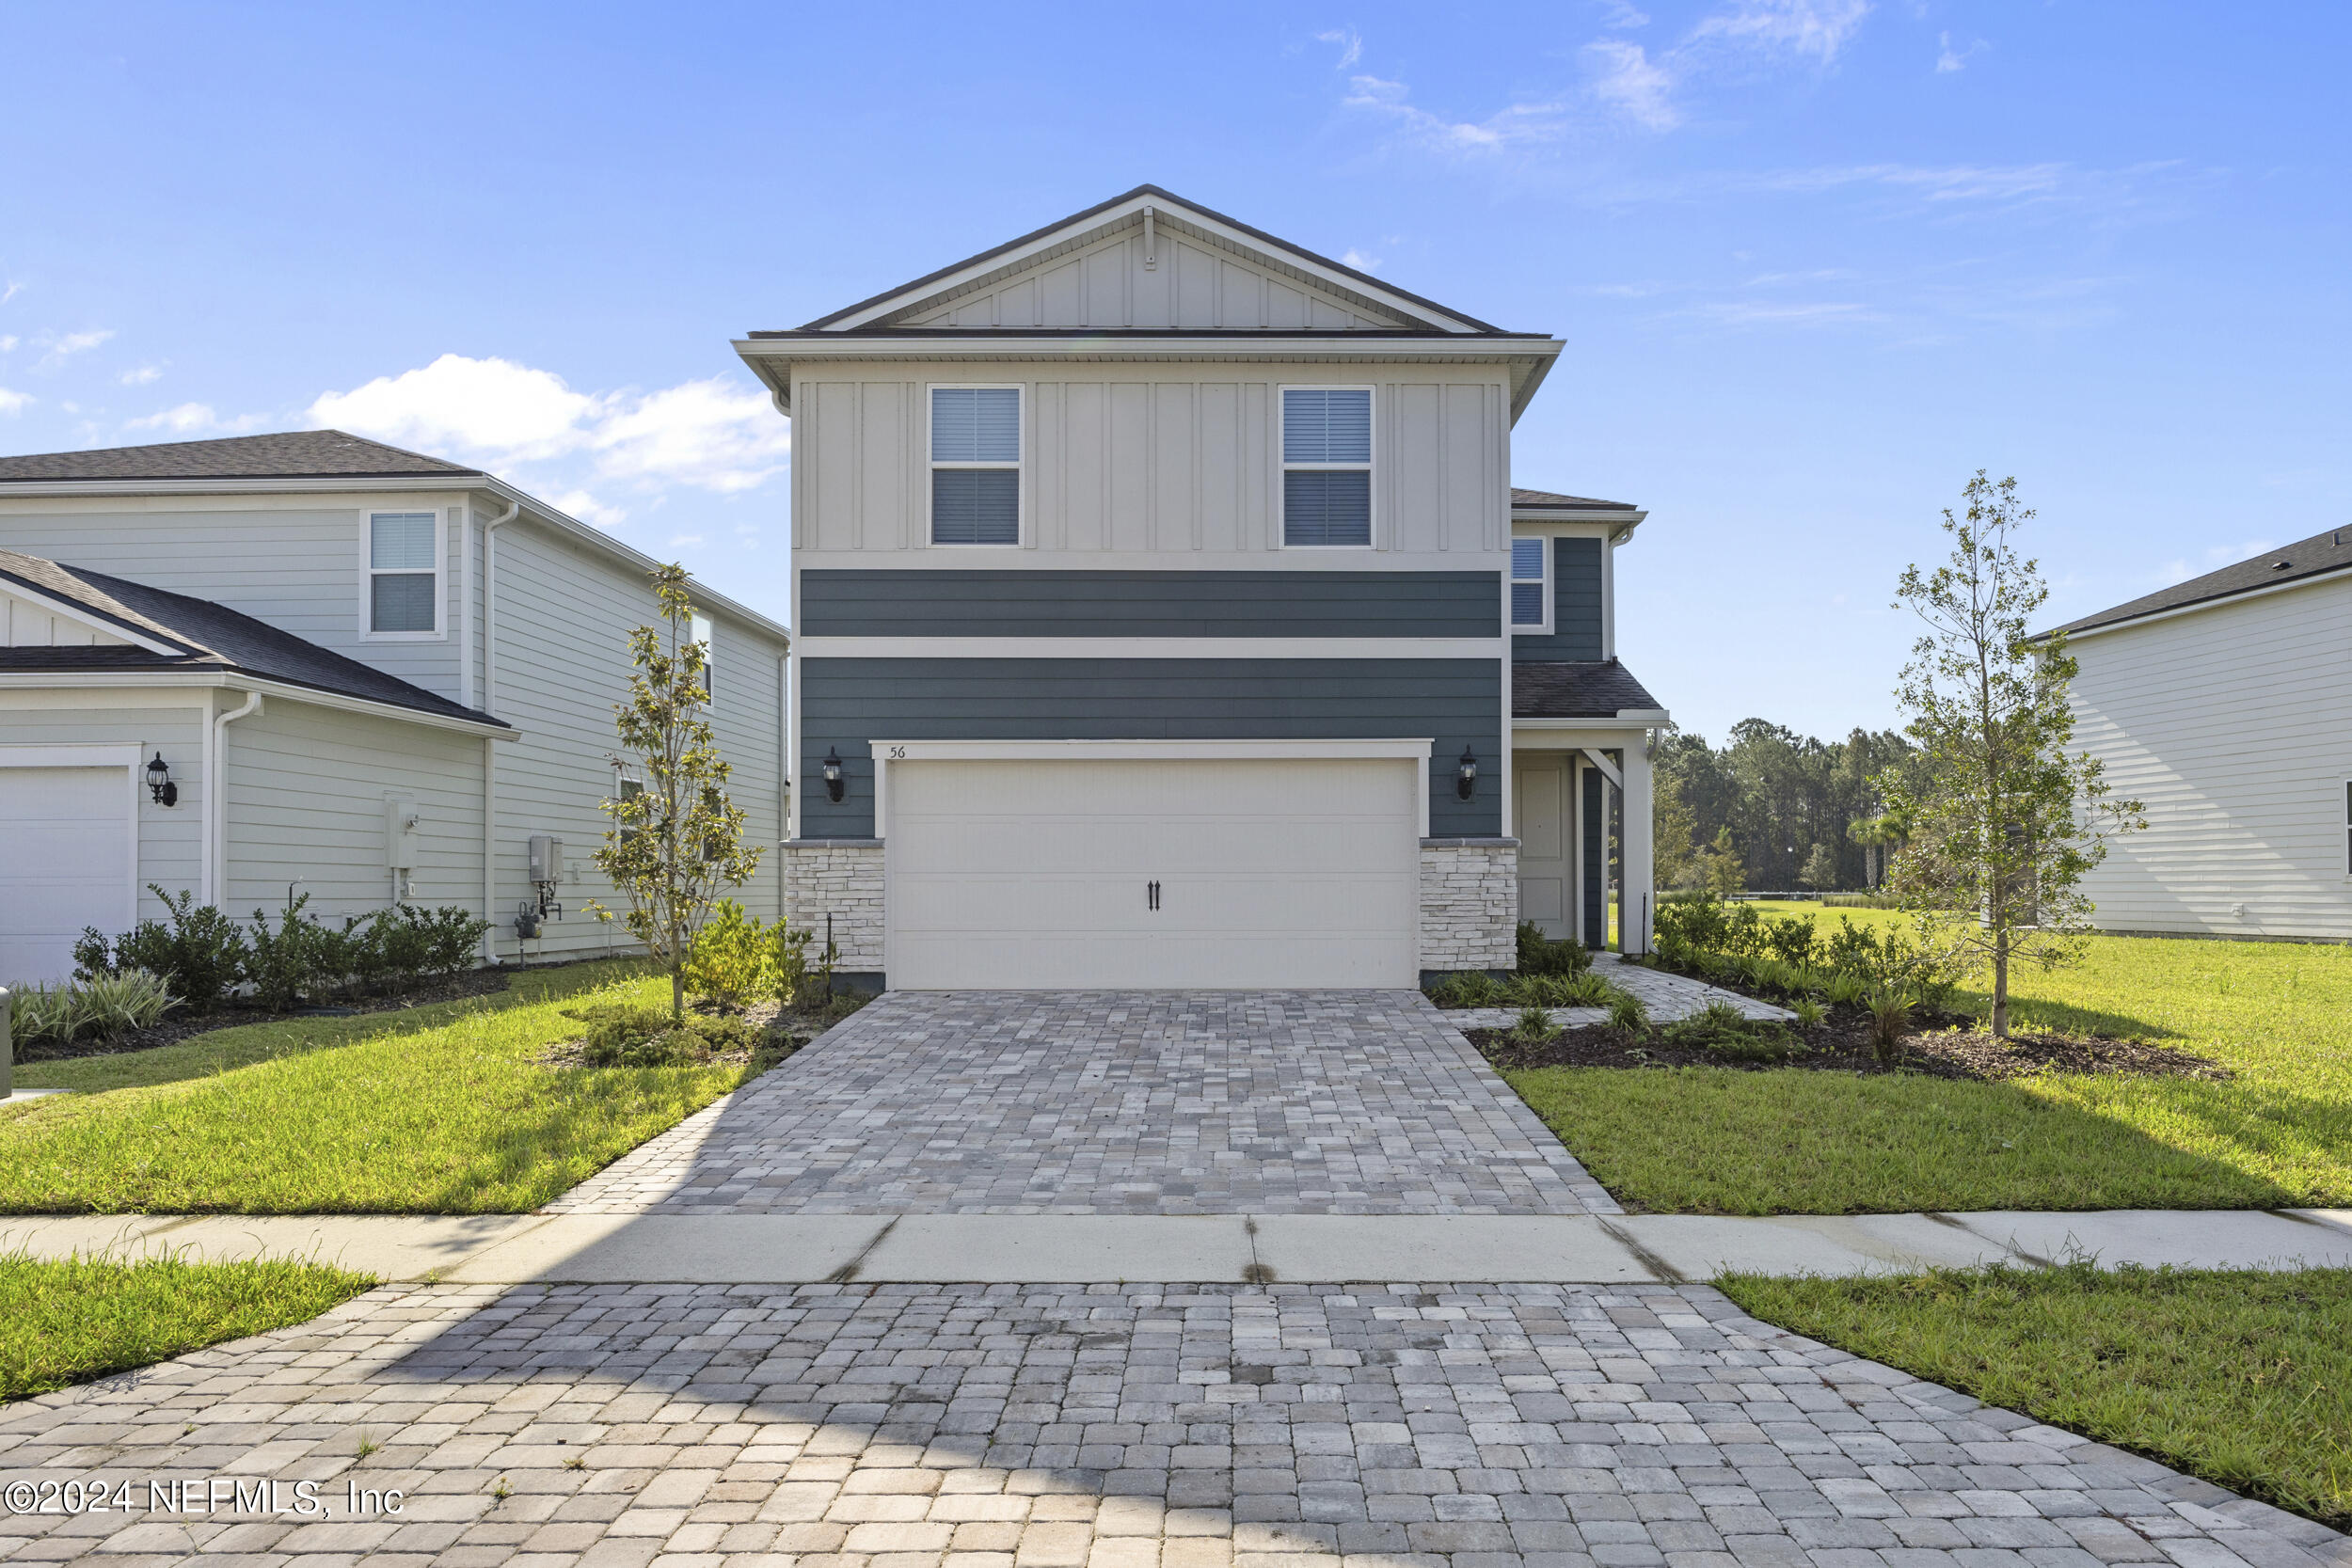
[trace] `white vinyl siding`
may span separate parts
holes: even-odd
[[[1373,542],[1373,423],[1371,389],[1363,388],[1285,388],[1281,394],[1283,542],[1286,546],[1370,546]]]
[[[2075,746],[2100,757],[2116,798],[2143,801],[2150,830],[2112,840],[2107,860],[2084,880],[2101,928],[2352,939],[2352,822],[2347,821],[2347,780],[2352,780],[2352,687],[2343,679],[2344,650],[2352,644],[2352,580],[2336,580],[2253,597],[2070,641],[2081,671],[2071,691],[2076,717]]]
[[[371,513],[368,516],[367,626],[369,635],[438,635],[441,621],[440,562],[440,517],[437,511]]]
[[[1513,627],[1533,631],[1548,630],[1551,620],[1549,564],[1550,554],[1550,540],[1544,538],[1513,538],[1511,563],[1511,617]]]
[[[930,389],[931,544],[957,546],[1016,546],[1020,541],[1022,392],[1016,388],[934,387]]]

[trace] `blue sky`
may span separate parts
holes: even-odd
[[[336,423],[483,465],[762,606],[784,604],[787,434],[726,346],[743,329],[795,325],[1149,180],[1504,326],[1555,332],[1568,350],[1515,435],[1518,483],[1641,502],[1652,518],[1620,562],[1620,652],[1686,724],[1712,737],[1750,714],[1824,735],[1885,723],[1909,627],[1886,604],[1902,562],[1938,553],[1937,514],[1977,467],[2020,478],[2058,619],[2350,521],[2345,74],[2352,11],[2336,6],[1961,4],[1936,0],[1572,1],[1534,7],[222,6],[16,5],[9,12],[10,85],[0,117],[0,451],[32,451]]]

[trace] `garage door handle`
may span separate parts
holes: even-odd
[[[1160,908],[1161,885],[1156,879],[1147,882],[1147,909],[1156,912]]]

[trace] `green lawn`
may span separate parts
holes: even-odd
[[[203,1347],[306,1321],[369,1289],[373,1278],[314,1264],[279,1260],[192,1264],[168,1258],[134,1263],[91,1259],[40,1261],[0,1256],[0,1400],[18,1399],[169,1358]]]
[[[2047,1271],[1994,1270],[1870,1280],[1734,1276],[1717,1282],[1743,1309],[1767,1322],[2119,1448],[2129,1449],[2343,1529],[2352,1528],[2352,1270],[2281,1274],[2094,1269],[2086,1263]]]
[[[2022,1023],[2149,1037],[2221,1061],[2237,1074],[2232,1081],[2058,1076],[1994,1084],[1798,1071],[1541,1069],[1505,1074],[1531,1105],[1619,1199],[1652,1210],[1746,1213],[2151,1207],[2217,1208],[2352,1205],[2352,947],[2097,937],[2080,968],[2012,980]],[[1883,924],[1893,912],[1772,903],[1767,913],[1816,913],[1824,931],[1841,916]],[[1964,1002],[1982,1009],[1983,994],[1963,991]]]
[[[394,1012],[245,1026],[136,1053],[31,1064],[18,1069],[19,1084],[85,1091],[0,1108],[0,1212],[528,1212],[748,1077],[743,1068],[548,1069],[532,1059],[548,1046],[580,1033],[561,1010],[591,1000],[667,1001],[667,991],[633,962],[612,962],[523,973],[506,992]]]

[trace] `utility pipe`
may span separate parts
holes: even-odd
[[[226,729],[229,724],[262,712],[264,701],[260,691],[248,691],[242,706],[215,716],[211,728],[211,766],[207,781],[208,811],[212,827],[210,850],[204,869],[206,884],[203,903],[217,907],[225,901],[227,866],[226,752]]]

